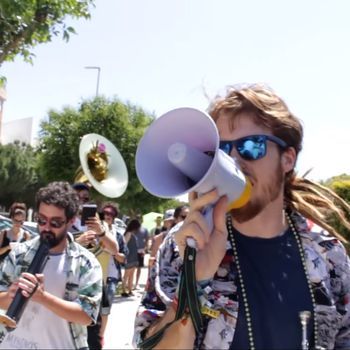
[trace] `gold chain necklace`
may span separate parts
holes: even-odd
[[[245,288],[243,276],[240,264],[235,240],[233,232],[233,227],[231,215],[227,215],[227,225],[229,236],[230,242],[232,247],[239,280],[245,313],[247,325],[249,345],[251,350],[255,350],[254,336],[251,317],[250,309],[248,301],[247,294]],[[286,212],[286,216],[290,229],[291,229],[296,240],[303,267],[311,297],[313,313],[314,339],[314,347],[317,348],[317,323],[315,315],[316,304],[315,299],[313,292],[311,283],[307,269],[306,262],[302,245],[301,240],[293,222],[289,215]]]

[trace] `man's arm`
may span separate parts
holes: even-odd
[[[185,319],[179,320],[175,322],[165,331],[163,336],[161,340],[153,349],[193,349],[194,345],[195,337],[195,330],[191,319],[190,317]],[[166,325],[171,322],[175,319],[175,310],[170,306],[165,312],[163,316],[156,321],[146,330],[144,336],[144,340],[150,337],[156,333]]]
[[[148,286],[136,315],[135,324],[135,331],[133,341],[134,347],[139,347],[142,341],[154,334],[167,324],[173,321],[175,317],[175,310],[172,306],[172,301],[175,295],[182,262],[172,238],[170,234],[164,241],[159,250],[155,265],[151,268],[147,285]],[[191,319],[184,321],[180,320],[175,322],[168,328],[159,344],[155,347],[156,349],[193,348],[195,338],[195,334]],[[161,275],[160,272],[166,270],[167,274]]]
[[[92,324],[92,320],[89,316],[77,302],[64,300],[44,290],[44,274],[38,274],[34,275],[26,272],[22,274],[17,283],[12,284],[4,299],[5,302],[12,299],[14,294],[10,294],[16,292],[16,287],[22,289],[22,295],[42,305],[60,317],[70,322],[88,326],[86,325]]]
[[[54,313],[58,316],[70,322],[79,324],[87,326],[91,324],[92,320],[82,308],[78,303],[64,300],[44,291],[41,295],[38,301],[33,294],[33,301],[36,301]],[[37,289],[37,293],[41,293]]]
[[[111,255],[116,255],[119,251],[119,247],[117,241],[105,226],[97,217],[92,217],[94,218],[89,218],[86,222],[88,229],[94,231],[99,241],[103,244],[103,248],[107,250]]]
[[[341,283],[336,283],[336,280],[333,284],[334,291],[337,295],[337,309],[341,311],[342,317],[342,321],[336,337],[335,348],[338,349],[350,349],[350,260],[344,247],[339,241],[334,247],[328,254],[330,254],[330,260],[338,263],[334,265],[334,273],[335,279],[339,279]]]

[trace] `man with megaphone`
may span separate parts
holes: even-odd
[[[136,158],[136,169],[141,182],[148,191],[161,197],[170,197],[189,190],[190,211],[182,225],[177,225],[166,237],[157,256],[155,281],[156,293],[145,293],[135,321],[134,345],[143,348],[245,349],[350,348],[350,264],[342,242],[346,241],[326,218],[329,213],[336,215],[345,227],[350,228],[349,222],[344,219],[343,212],[350,213],[350,207],[333,192],[296,174],[295,167],[298,155],[302,147],[303,129],[300,121],[292,114],[283,100],[269,88],[263,85],[248,85],[229,88],[226,95],[215,99],[209,108],[209,114],[188,108],[174,110],[157,119],[149,128],[140,143]],[[229,162],[221,153],[228,155],[237,165],[237,169],[231,172],[231,178],[220,174]],[[152,173],[155,165],[163,166],[163,172],[156,168],[151,175],[140,157],[150,152],[147,161]],[[233,206],[231,202],[245,192],[246,198]],[[157,172],[169,178],[165,181],[154,176]],[[214,121],[218,136],[210,125],[209,120]],[[231,194],[241,185],[238,195]],[[234,182],[234,189],[226,190]],[[308,225],[307,220],[311,220],[315,225]],[[153,150],[149,136],[155,145]]]

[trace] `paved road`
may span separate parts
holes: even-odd
[[[142,289],[134,291],[135,296],[126,298],[118,296],[115,298],[109,318],[105,334],[105,342],[104,349],[133,349],[132,342],[135,315],[143,292],[143,287]],[[144,267],[142,270],[140,280],[140,286],[144,287],[147,277],[148,268]]]

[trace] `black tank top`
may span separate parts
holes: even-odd
[[[10,242],[11,242],[7,235],[8,231],[6,230],[4,230],[4,234],[2,244],[0,248],[6,247],[9,246]],[[0,262],[4,260],[6,256],[10,253],[11,250],[8,250],[2,254],[0,254]],[[27,233],[26,231],[23,231],[22,237],[20,238],[19,242],[23,242],[26,241]]]

